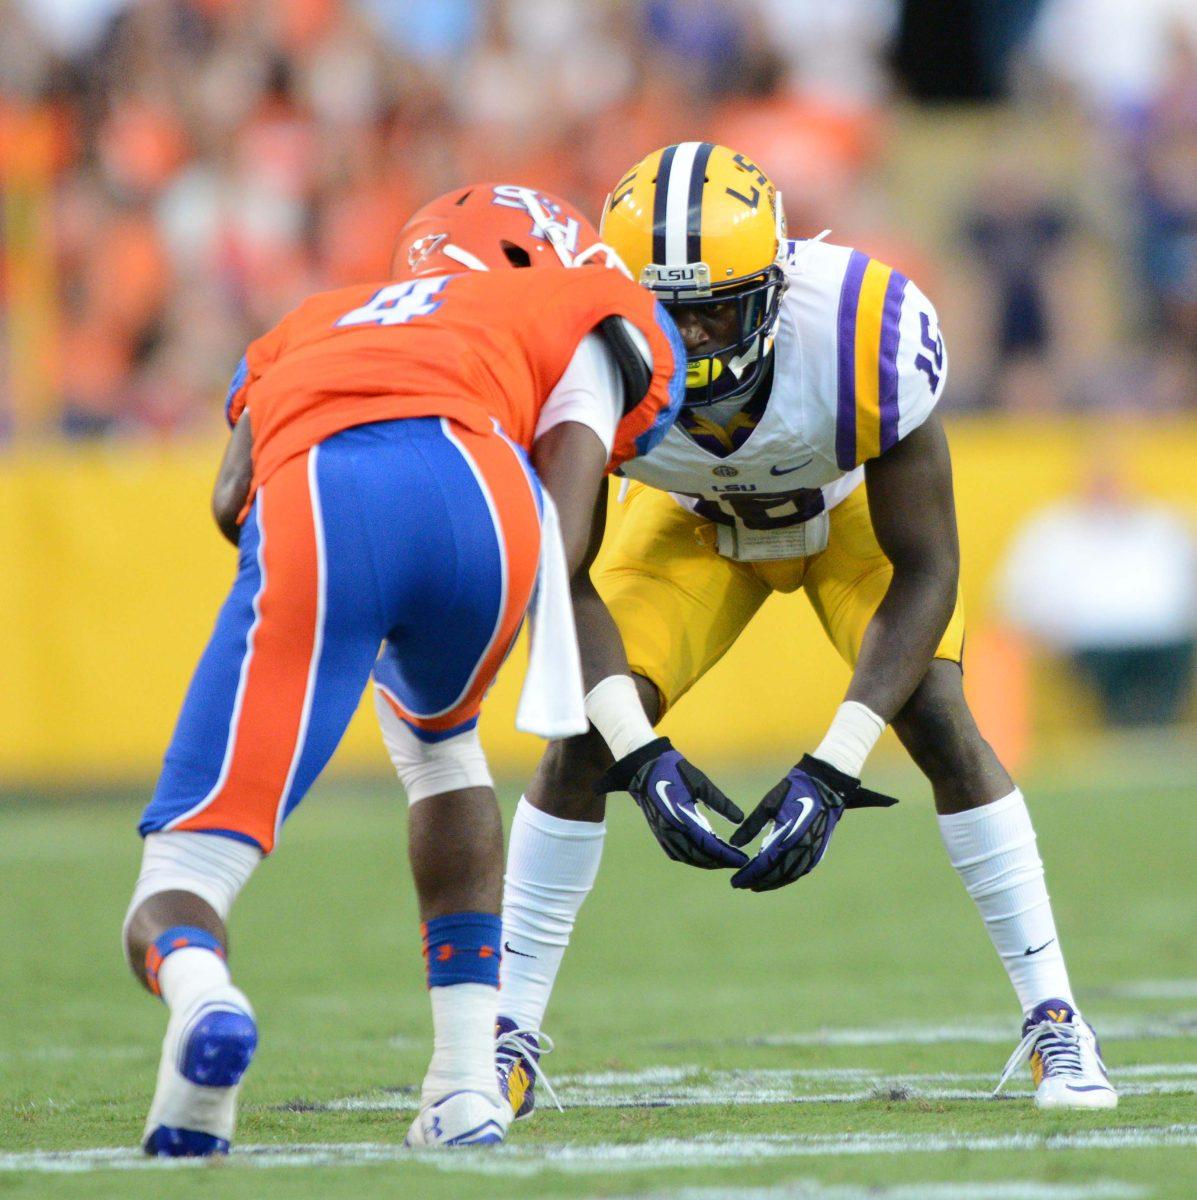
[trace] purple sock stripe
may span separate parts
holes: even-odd
[[[223,945],[213,934],[198,927],[176,926],[167,930],[156,939],[147,950],[145,960],[146,981],[153,994],[161,995],[158,977],[162,962],[174,951],[187,947],[194,947],[209,950],[223,959],[226,955]]]
[[[884,453],[899,441],[899,411],[897,359],[899,344],[899,329],[901,310],[908,279],[895,269],[888,280],[883,306],[880,345],[879,367],[880,451]]]
[[[837,318],[837,377],[838,389],[836,435],[836,449],[837,465],[844,470],[851,470],[856,464],[856,387],[855,368],[857,315],[862,282],[870,258],[859,251],[852,251],[842,285]]]
[[[481,983],[498,988],[501,939],[501,918],[497,914],[477,913],[460,913],[434,918],[424,924],[422,930],[425,957],[427,962],[429,988],[466,983]]]

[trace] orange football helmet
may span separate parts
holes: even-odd
[[[478,183],[451,191],[424,206],[410,218],[399,234],[390,272],[394,279],[447,274],[468,270],[490,270],[539,266],[572,267],[593,259],[600,251],[606,251],[608,265],[616,265],[613,254],[600,244],[597,230],[574,206],[549,194],[515,184]]]

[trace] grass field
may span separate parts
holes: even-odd
[[[134,1153],[153,1079],[164,1014],[125,974],[117,934],[140,851],[131,829],[138,802],[7,802],[0,811],[0,984],[0,1195],[27,1197],[448,1197],[650,1195],[970,1200],[1108,1200],[1197,1196],[1197,897],[1192,763],[1145,753],[1146,784],[1110,763],[1033,779],[1028,788],[1077,993],[1102,1038],[1123,1103],[1114,1113],[1038,1114],[1024,1075],[1008,1100],[987,1097],[1018,1034],[1018,1012],[977,917],[947,865],[923,789],[907,777],[881,778],[911,798],[896,810],[849,815],[827,860],[808,881],[767,897],[732,893],[724,876],[691,871],[664,859],[629,801],[613,805],[603,872],[582,916],[547,1023],[560,1048],[546,1063],[566,1106],[515,1126],[506,1148],[428,1159],[400,1149],[431,1035],[413,901],[403,853],[402,808],[386,791],[321,784],[289,826],[280,852],[252,881],[232,922],[234,972],[258,1008],[263,1044],[244,1088],[236,1151],[225,1163],[163,1167]],[[734,794],[748,800],[772,780],[743,777]]]

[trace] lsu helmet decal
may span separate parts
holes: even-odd
[[[772,348],[785,281],[778,259],[786,233],[780,193],[758,165],[727,147],[708,142],[685,142],[654,151],[624,174],[605,204],[600,227],[600,238],[617,253],[637,280],[654,291],[668,309],[681,310],[704,325],[716,322],[722,330],[728,304],[735,304],[735,333],[687,355],[686,405],[693,407],[748,393],[759,379]]]

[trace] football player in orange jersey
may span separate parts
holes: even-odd
[[[495,1030],[501,931],[503,829],[476,729],[480,704],[532,604],[532,652],[518,722],[546,738],[584,731],[583,681],[628,672],[624,660],[580,663],[570,607],[570,581],[602,530],[594,515],[606,473],[658,444],[676,417],[684,387],[685,351],[670,319],[648,291],[633,282],[584,217],[561,201],[521,186],[482,184],[455,191],[417,212],[400,235],[391,281],[315,295],[250,346],[232,381],[226,410],[233,430],[212,501],[219,526],[240,549],[239,571],[191,684],[156,789],[140,823],[145,855],[124,928],[133,972],[171,1009],[157,1085],[143,1137],[147,1154],[200,1157],[227,1152],[234,1125],[236,1093],[257,1045],[257,1025],[248,999],[232,982],[226,960],[226,919],[239,891],[338,744],[372,671],[385,742],[408,795],[410,854],[422,921],[436,1044],[408,1144],[449,1146],[500,1142],[513,1115],[496,1082]],[[693,808],[698,799],[739,820],[739,812],[663,740],[653,759],[674,780],[678,819],[709,827]],[[708,832],[707,854],[733,864],[746,858]]]

